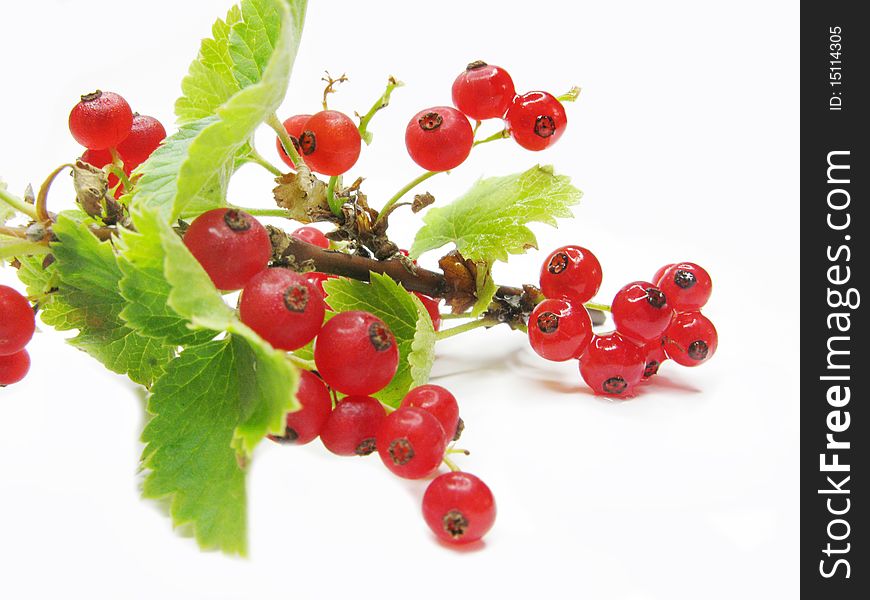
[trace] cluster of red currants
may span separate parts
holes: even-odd
[[[474,145],[474,131],[468,119],[482,121],[490,119],[503,119],[511,136],[523,148],[534,151],[543,150],[557,141],[567,125],[566,112],[559,100],[547,92],[533,91],[517,96],[512,78],[504,69],[481,61],[474,61],[453,82],[452,97],[455,107],[437,106],[421,110],[410,121],[406,129],[405,140],[409,155],[419,166],[431,171],[444,171],[452,169],[464,162]]]
[[[474,131],[469,120],[503,119],[510,135],[525,149],[537,151],[547,148],[558,140],[567,125],[567,115],[560,101],[548,92],[534,91],[517,96],[512,78],[504,69],[481,61],[474,61],[453,82],[452,96],[455,107],[437,106],[422,110],[412,117],[406,128],[405,141],[409,156],[423,169],[439,172],[453,169],[466,160],[474,144]],[[302,114],[289,117],[283,124],[295,148],[312,171],[330,176],[342,175],[355,164],[360,154],[361,138],[358,128],[346,114],[332,110],[323,110],[313,115]],[[276,145],[282,159],[291,169],[296,167],[278,137]]]
[[[398,476],[410,479],[420,479],[433,475],[443,461],[448,445],[459,437],[463,427],[456,398],[442,386],[427,384],[410,390],[397,410],[389,413],[377,399],[360,393],[353,393],[334,403],[326,384],[327,378],[318,360],[315,348],[319,377],[310,371],[303,371],[297,397],[302,409],[288,414],[285,436],[272,438],[283,443],[306,444],[319,436],[324,446],[333,453],[342,456],[365,456],[377,451],[384,465]],[[489,487],[473,474],[452,470],[433,479],[428,486],[423,498],[423,511],[426,522],[439,538],[452,543],[469,543],[480,539],[492,526],[496,512],[494,499]],[[357,347],[347,348],[328,347],[328,362],[346,360]],[[354,313],[342,313],[331,320],[327,325],[342,317]],[[345,391],[330,385],[333,390]]]
[[[461,432],[458,406],[454,395],[439,386],[426,385],[410,390],[399,408],[388,415],[382,403],[372,396],[390,383],[397,370],[399,358],[396,340],[385,323],[366,311],[339,312],[324,323],[326,307],[321,287],[324,274],[300,274],[285,268],[268,268],[272,250],[267,230],[251,215],[236,209],[217,209],[201,214],[185,232],[183,242],[207,272],[217,288],[226,291],[242,289],[239,305],[240,319],[276,349],[293,351],[314,340],[314,357],[317,373],[303,370],[297,396],[302,409],[288,414],[285,435],[275,439],[304,445],[319,436],[327,450],[342,456],[365,456],[377,450],[386,467],[401,477],[416,479],[432,475],[441,464],[448,446]],[[424,516],[438,537],[461,544],[479,539],[492,525],[496,509],[489,488],[473,475],[452,471],[433,480],[424,497]],[[306,227],[293,233],[303,240],[322,246],[326,239],[317,229]],[[333,395],[339,393],[345,397],[334,402]]]
[[[640,382],[656,374],[661,364],[669,358],[684,366],[697,366],[707,361],[716,351],[718,339],[714,326],[700,311],[711,295],[712,283],[710,276],[703,268],[693,263],[668,264],[654,275],[653,282],[641,281],[632,282],[618,291],[610,307],[616,331],[594,335],[590,318],[584,306],[598,291],[602,278],[601,264],[590,251],[579,246],[565,246],[553,251],[546,259],[541,270],[540,287],[547,299],[536,306],[529,319],[529,338],[531,346],[542,357],[556,361],[579,359],[580,373],[594,393],[623,398],[632,396]]]
[[[35,313],[29,301],[17,291],[7,286],[0,285],[0,387],[13,384],[22,380],[27,374],[31,365],[29,355],[25,347],[31,339],[35,331]]]
[[[167,135],[165,129],[157,119],[149,116],[133,113],[127,101],[116,93],[98,91],[81,96],[81,101],[74,106],[69,116],[69,129],[76,141],[86,148],[81,160],[101,170],[108,165],[117,165],[128,178],[134,169],[147,159]],[[109,188],[114,191],[114,195],[117,199],[127,190],[115,173],[109,173]]]

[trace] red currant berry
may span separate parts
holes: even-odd
[[[413,292],[420,300],[430,316],[435,331],[439,331],[441,323],[440,306],[439,300],[427,296],[418,292]]]
[[[502,68],[480,61],[476,61],[469,64],[464,72],[457,77],[452,86],[452,97],[454,105],[463,113],[473,120],[484,120],[494,118],[502,118],[516,95],[513,81],[509,74]]]
[[[684,313],[677,313],[663,337],[663,348],[669,358],[682,365],[691,367],[700,365],[710,359],[716,351],[718,344],[718,334],[711,321],[699,312],[688,312]]]
[[[659,339],[670,322],[673,315],[673,311],[661,289],[648,282],[633,282],[620,289],[612,302],[611,311],[617,331],[621,334],[634,340],[645,342],[654,339]]]
[[[316,285],[312,283],[303,275],[285,268],[271,268],[263,270],[248,281],[243,290],[239,307],[241,320],[275,348],[290,351],[300,348],[312,340],[318,333],[322,326],[325,312],[323,298]]]
[[[31,364],[29,355],[26,350],[21,350],[13,354],[7,355],[0,355],[0,387],[17,383],[23,379],[27,374]]]
[[[111,153],[109,150],[95,150],[87,149],[82,155],[81,160],[89,164],[94,167],[101,169],[107,165],[111,164],[113,161]],[[126,169],[126,163],[125,165],[125,171]]]
[[[710,275],[703,268],[696,264],[687,262],[673,265],[664,272],[660,281],[659,286],[667,297],[672,308],[681,312],[698,310],[704,306],[711,296],[712,290],[712,281]]]
[[[129,135],[116,147],[123,161],[125,171],[131,172],[148,158],[166,137],[166,131],[163,125],[155,118],[137,113],[133,116],[132,127]]]
[[[459,409],[457,401],[453,394],[443,387],[432,384],[425,384],[412,389],[404,396],[399,408],[413,407],[422,409],[433,415],[440,423],[445,433],[445,444],[456,437],[459,424]]]
[[[641,380],[645,366],[644,355],[638,346],[616,332],[604,335],[595,335],[587,350],[580,359],[580,371],[584,380],[595,393],[620,397],[628,397],[632,395],[635,387]]]
[[[241,289],[255,275],[265,268],[272,254],[271,242],[268,232],[255,218],[241,210],[221,208],[207,211],[194,220],[184,235],[183,240],[188,249],[202,266],[218,289],[226,291]]]
[[[324,305],[327,310],[332,310],[328,303],[325,299],[327,295],[323,286],[323,282],[330,279],[336,279],[336,275],[327,274],[319,272],[309,272],[304,274],[307,280],[316,286],[324,299]]]
[[[464,162],[471,150],[473,142],[473,131],[467,118],[455,108],[441,106],[423,110],[416,114],[410,121],[406,129],[405,140],[407,150],[412,159],[424,169],[432,171],[444,171],[452,169]]]
[[[598,259],[587,249],[574,245],[569,245],[554,250],[545,260],[542,267],[540,279],[541,289],[545,296],[549,298],[566,298],[577,304],[582,304],[589,301],[597,292],[601,284],[602,278],[602,271]]]
[[[325,249],[329,248],[330,243],[327,237],[319,230],[313,227],[305,226],[297,229],[291,233],[291,236],[298,239],[321,248]]]
[[[130,134],[133,121],[133,114],[131,108],[124,98],[112,92],[102,92],[98,90],[93,93],[81,96],[81,100],[72,110],[69,116],[69,130],[77,142],[89,149],[100,150],[116,147]]]
[[[305,114],[291,116],[283,122],[283,126],[293,142],[298,153],[305,154],[299,144],[299,138],[304,130],[304,126],[311,117],[311,115]],[[276,137],[276,147],[283,162],[292,168],[296,167],[286,152],[280,138]]]
[[[423,497],[423,513],[426,523],[438,538],[449,543],[458,544],[470,543],[481,539],[493,526],[496,515],[496,506],[492,492],[484,482],[472,474],[463,472],[451,472],[440,475],[429,484]]]
[[[530,343],[535,352],[547,360],[562,361],[580,357],[585,351],[592,339],[592,323],[588,313],[582,306],[578,307],[563,299],[547,299],[537,305],[529,317],[528,334]]]
[[[305,162],[311,170],[329,176],[338,176],[352,168],[359,158],[361,147],[361,138],[356,124],[346,115],[338,111],[326,110],[315,114],[304,124],[304,130],[298,138]]]
[[[389,470],[401,477],[409,479],[417,479],[425,477],[436,471],[443,457],[447,442],[444,430],[437,418],[422,408],[407,407],[398,409],[386,417],[376,435],[376,446],[382,460]]]
[[[338,314],[325,324],[318,335],[315,345],[314,357],[318,372],[330,387],[345,394],[366,395],[375,393],[382,389],[391,381],[397,370],[399,357],[397,345],[393,334],[382,321],[370,313],[361,311],[349,311]]]
[[[27,299],[11,287],[0,285],[0,356],[12,355],[22,350],[31,339],[35,331],[35,318],[33,309]]]
[[[644,380],[649,378],[658,373],[661,364],[668,359],[663,347],[663,340],[660,338],[649,341],[641,347],[642,354],[645,356],[645,366],[643,376]]]
[[[533,91],[516,97],[508,109],[505,118],[512,136],[520,146],[528,150],[537,151],[545,149],[555,143],[561,136],[567,124],[567,117],[563,106],[555,97],[548,93],[540,91]]]
[[[307,444],[319,435],[324,427],[332,410],[332,402],[328,389],[318,377],[309,371],[302,370],[300,378],[296,398],[302,407],[298,410],[287,414],[285,434],[281,436],[268,436],[274,441],[299,445]]]
[[[332,411],[320,433],[321,440],[326,448],[332,453],[343,456],[366,456],[375,451],[376,447],[375,441],[377,433],[386,416],[386,412],[380,402],[370,396],[350,395],[340,401]]]
[[[662,278],[664,274],[668,269],[674,265],[674,263],[670,263],[661,267],[655,272],[654,276],[651,280],[652,283],[660,287],[660,283]]]

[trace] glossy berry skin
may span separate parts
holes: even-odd
[[[528,328],[529,341],[535,352],[547,360],[562,361],[578,358],[584,353],[593,336],[591,320],[587,311],[583,308],[563,299],[547,299],[537,305],[529,317]]]
[[[393,334],[383,322],[372,314],[362,311],[348,311],[337,315],[324,324],[315,343],[314,357],[318,372],[329,386],[335,390],[350,395],[368,395],[380,391],[391,381],[397,370],[399,357],[397,345]]]
[[[445,444],[454,439],[457,432],[459,420],[459,408],[455,396],[442,386],[431,384],[425,384],[412,389],[404,396],[399,408],[407,408],[412,407],[424,410],[433,415],[440,422],[445,434]]]
[[[496,505],[492,492],[484,482],[472,474],[463,472],[451,472],[440,475],[431,482],[424,493],[422,504],[424,518],[428,526],[439,539],[452,544],[465,544],[480,540],[494,525],[496,514]]]
[[[207,211],[194,220],[184,235],[183,240],[188,249],[202,266],[218,289],[225,291],[242,289],[250,279],[265,268],[272,254],[271,242],[267,230],[252,216],[241,210],[221,208]]]
[[[711,296],[712,290],[712,279],[705,269],[696,264],[686,262],[673,265],[664,272],[659,283],[660,287],[667,297],[672,308],[681,312],[698,310],[704,306]]]
[[[406,129],[405,140],[407,150],[413,161],[426,170],[435,171],[446,171],[454,168],[463,162],[469,155],[473,142],[473,131],[467,118],[459,111],[451,107],[438,106],[420,111],[410,121]]]
[[[0,356],[13,355],[22,350],[31,339],[35,331],[35,319],[34,312],[28,300],[13,288],[0,284]]]
[[[641,380],[645,367],[645,357],[640,347],[616,332],[599,336],[595,335],[587,350],[580,359],[580,372],[587,385],[597,394],[623,398],[633,395],[637,385]]]
[[[29,355],[26,350],[22,350],[10,355],[0,355],[0,387],[17,383],[23,379],[27,374],[31,364]]]
[[[112,92],[102,92],[98,90],[94,93],[83,95],[80,102],[73,108],[69,116],[69,128],[72,135],[77,142],[88,149],[101,150],[116,147],[130,134],[133,121],[133,114],[131,108],[124,98]]]
[[[641,343],[660,338],[670,322],[674,312],[668,303],[665,294],[656,286],[648,282],[637,281],[629,284],[620,289],[611,304],[611,311],[617,331],[624,336]]]
[[[503,69],[497,66],[489,65],[482,61],[476,61],[468,65],[465,71],[458,76],[452,85],[452,97],[454,105],[463,113],[470,118],[476,120],[484,120],[494,118],[502,118],[511,104],[516,94],[514,84],[509,74]]]
[[[281,436],[268,436],[273,440],[281,443],[301,445],[309,443],[319,435],[324,427],[332,411],[332,401],[328,390],[323,382],[315,375],[309,371],[302,370],[296,397],[302,407],[298,410],[287,414],[285,434]]]
[[[82,155],[81,160],[97,168],[102,168],[112,163],[113,161],[111,154],[109,150],[95,150],[87,149]],[[126,163],[125,165],[125,172],[126,170]]]
[[[650,281],[657,286],[659,286],[662,278],[664,274],[668,269],[674,265],[674,263],[668,263],[658,269],[655,273],[653,277]]]
[[[146,115],[134,114],[130,134],[116,147],[123,161],[125,171],[130,172],[137,167],[148,158],[166,137],[166,130],[159,120]]]
[[[645,365],[642,379],[646,380],[657,374],[661,366],[668,358],[663,347],[663,340],[660,338],[648,342],[641,346],[641,350],[644,357]]]
[[[305,162],[312,171],[330,176],[338,176],[352,168],[359,158],[361,147],[361,138],[356,124],[346,115],[338,111],[324,110],[313,115],[305,124],[299,140]]]
[[[663,347],[668,357],[681,365],[691,367],[700,365],[710,359],[714,354],[718,346],[718,334],[711,321],[699,312],[677,313],[663,337]]]
[[[585,248],[574,245],[570,245],[555,249],[543,262],[540,278],[541,290],[547,298],[565,298],[577,304],[582,304],[589,301],[597,292],[601,284],[602,278],[602,270],[599,262],[595,255]]]
[[[321,440],[326,448],[332,453],[343,456],[365,456],[374,452],[376,448],[375,441],[377,433],[386,416],[386,412],[378,400],[368,396],[350,395],[341,400],[331,412],[320,434]]]
[[[537,151],[543,150],[554,144],[561,136],[567,126],[567,116],[561,103],[549,93],[540,91],[533,91],[516,97],[508,108],[505,118],[511,135],[519,145],[528,150]]]
[[[325,309],[323,298],[318,288],[303,275],[285,268],[271,268],[263,270],[248,281],[243,290],[239,306],[241,320],[275,348],[290,351],[300,348],[312,340],[319,332],[323,324]]]
[[[440,305],[439,301],[426,295],[422,294],[418,292],[414,292],[414,294],[422,303],[432,321],[434,329],[437,333],[440,329],[442,319],[440,312]]]
[[[293,237],[323,249],[328,249],[330,244],[329,240],[321,231],[316,228],[308,226],[304,226],[297,229],[290,234]]]
[[[304,130],[304,126],[311,117],[309,114],[301,114],[290,117],[283,122],[283,126],[293,141],[297,151],[303,154],[304,161],[304,152],[299,145],[299,138]],[[276,147],[283,162],[288,166],[295,169],[295,165],[286,152],[280,138],[276,137]]]
[[[425,477],[437,470],[442,460],[447,443],[445,431],[436,417],[422,408],[406,407],[397,410],[387,416],[376,435],[376,446],[381,459],[387,468],[398,476],[409,479],[417,479]]]

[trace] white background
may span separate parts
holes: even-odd
[[[350,75],[331,106],[349,113],[368,108],[391,73],[408,83],[373,124],[375,139],[351,174],[364,174],[370,201],[376,206],[419,172],[404,152],[402,137],[407,118],[424,107],[450,103],[450,84],[468,61],[481,58],[509,69],[520,91],[543,88],[560,94],[575,83],[584,87],[580,101],[568,107],[569,128],[554,149],[533,155],[508,140],[479,148],[464,166],[425,185],[443,203],[465,190],[479,176],[511,173],[542,161],[571,176],[586,195],[575,216],[558,230],[537,226],[541,249],[496,270],[501,283],[533,282],[545,251],[563,243],[579,243],[595,251],[604,266],[603,302],[627,281],[648,278],[663,263],[690,259],[709,268],[716,290],[705,311],[719,327],[719,353],[697,370],[668,365],[637,399],[622,403],[595,398],[582,384],[575,363],[548,363],[535,356],[521,334],[497,329],[472,333],[440,344],[432,380],[455,391],[467,426],[461,466],[486,480],[498,498],[498,521],[483,546],[460,553],[437,544],[419,514],[424,483],[393,478],[376,459],[342,459],[328,454],[317,441],[302,449],[263,444],[249,476],[250,560],[200,552],[191,540],[178,537],[155,504],[139,500],[138,437],[143,421],[143,393],[42,327],[30,346],[34,366],[26,382],[0,391],[0,598],[327,598],[574,597],[620,599],[796,598],[798,568],[799,160],[798,4],[782,2],[363,2],[313,0],[283,115],[317,111],[323,70]],[[123,93],[137,111],[158,117],[171,129],[180,80],[214,19],[228,8],[229,0],[126,2],[58,0],[4,5],[0,41],[0,174],[17,194],[81,152],[67,132],[66,116],[79,95],[99,87]],[[243,168],[231,189],[232,202],[269,207],[270,176],[254,165]],[[409,245],[418,219],[394,219],[395,239]],[[71,206],[71,189],[60,183],[50,197],[53,210]],[[263,130],[258,146],[277,162],[271,134]],[[0,281],[14,282],[12,270],[4,269]]]

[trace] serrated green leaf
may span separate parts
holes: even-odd
[[[153,416],[141,436],[145,445],[141,463],[148,472],[143,485],[143,496],[155,499],[171,497],[170,512],[175,526],[192,524],[196,539],[203,548],[241,554],[246,553],[246,507],[245,474],[231,445],[241,413],[242,383],[254,369],[246,343],[228,338],[187,349],[168,365],[166,373],[155,383],[148,404],[148,410]]]
[[[395,336],[399,352],[399,363],[396,375],[388,386],[373,396],[388,405],[396,407],[410,388],[426,381],[434,358],[435,335],[431,320],[421,302],[388,276],[371,272],[371,282],[367,283],[343,278],[331,279],[324,282],[328,303],[337,312],[355,310],[368,311],[383,320]]]
[[[489,264],[496,260],[507,261],[509,254],[518,254],[537,247],[536,237],[526,225],[535,221],[556,226],[556,218],[567,218],[573,216],[569,207],[578,202],[582,193],[570,184],[569,177],[554,175],[552,167],[538,165],[523,173],[480,180],[465,194],[447,206],[431,209],[423,218],[425,225],[418,232],[410,252],[411,257],[416,258],[424,252],[453,243],[466,259]]]
[[[123,276],[119,285],[121,294],[128,302],[119,315],[128,325],[145,336],[163,339],[166,343],[177,346],[189,346],[206,342],[215,337],[215,332],[210,330],[191,330],[187,319],[175,312],[167,303],[172,287],[164,275],[165,254],[162,243],[159,222],[154,213],[140,212],[136,216],[136,231],[124,229],[116,244],[119,250],[117,261]]]
[[[86,222],[78,222],[65,215],[60,215],[52,229],[58,241],[51,244],[51,248],[56,260],[42,277],[35,274],[35,260],[28,263],[29,272],[20,273],[28,287],[39,285],[44,288],[50,280],[58,288],[43,304],[42,321],[59,330],[79,329],[79,334],[69,341],[74,346],[89,353],[111,370],[128,376],[134,381],[148,387],[161,373],[174,354],[176,349],[157,339],[143,336],[127,326],[118,315],[126,304],[118,289],[121,276],[111,243],[99,241],[88,229]]]
[[[243,18],[240,6],[232,6],[224,20],[218,19],[211,28],[213,37],[202,40],[198,57],[190,66],[188,75],[182,80],[182,96],[176,101],[175,110],[179,124],[187,123],[214,115],[217,108],[242,88],[233,73],[233,61],[229,51],[229,39],[231,28]]]
[[[232,446],[249,455],[266,434],[282,434],[285,429],[285,414],[299,406],[295,396],[298,383],[298,369],[289,362],[286,353],[276,350],[240,321],[236,313],[226,304],[206,273],[170,226],[157,218],[153,218],[161,244],[165,278],[171,288],[166,298],[166,304],[178,315],[195,327],[219,332],[226,331],[247,342],[257,367],[257,378],[247,382],[246,386],[250,395],[246,395],[242,408],[242,418],[236,430]]]
[[[235,166],[239,152],[243,152],[257,127],[276,111],[284,97],[301,35],[306,5],[305,0],[245,0],[242,4],[243,21],[234,23],[229,34],[234,76],[241,71],[247,75],[243,87],[215,109],[215,115],[187,123],[180,132],[165,142],[161,152],[155,152],[138,170],[143,176],[137,187],[132,201],[138,206],[158,209],[166,220],[171,222],[180,217],[193,216],[225,204],[226,182]],[[235,63],[236,55],[242,57],[247,52],[250,60],[241,67]]]

